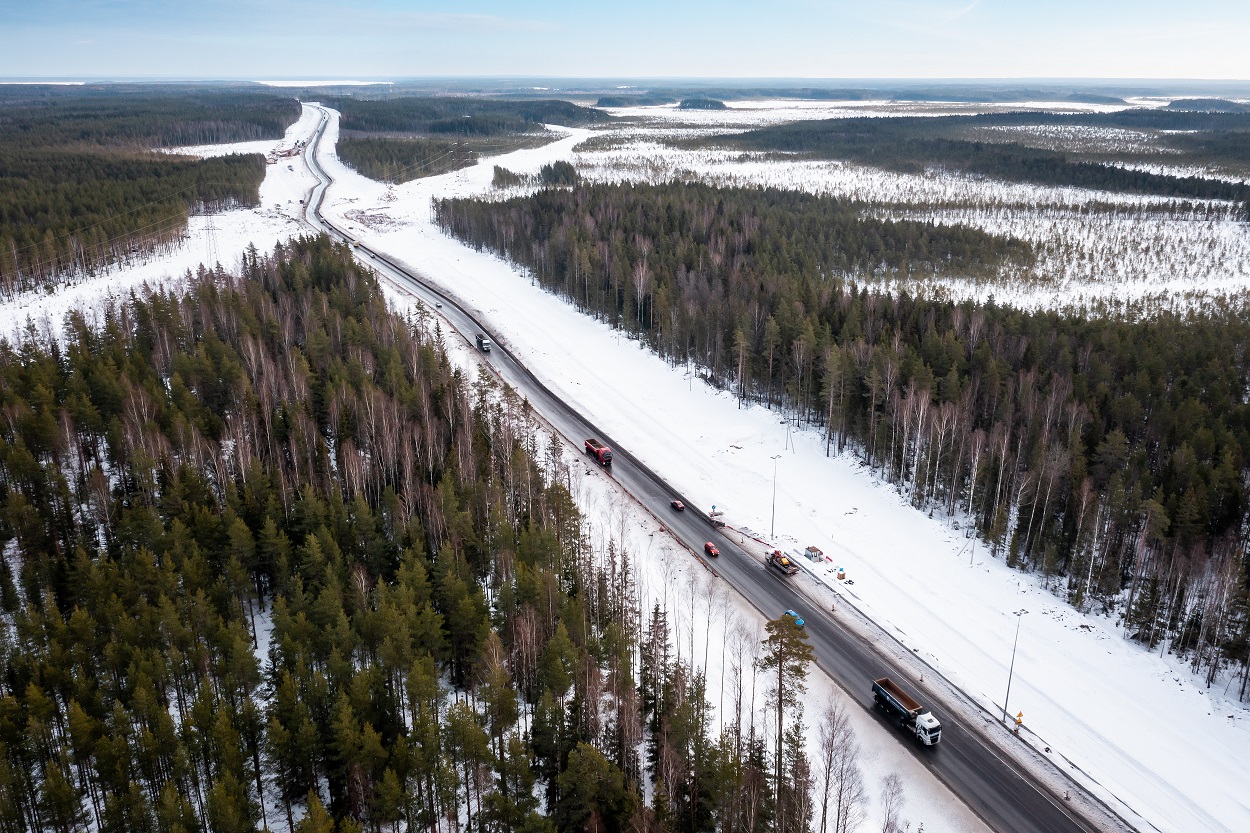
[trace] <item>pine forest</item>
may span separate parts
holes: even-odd
[[[675,365],[693,363],[709,382],[825,433],[827,454],[850,449],[921,511],[971,520],[997,556],[1022,569],[1041,572],[1050,586],[1080,609],[1122,613],[1126,636],[1185,657],[1209,684],[1223,668],[1237,669],[1235,691],[1250,697],[1250,577],[1245,555],[1250,534],[1250,316],[1243,307],[1162,313],[1148,320],[1067,316],[968,301],[956,303],[871,288],[874,276],[940,274],[945,268],[986,275],[1008,260],[1027,262],[1031,249],[1019,241],[957,226],[877,220],[833,199],[767,189],[731,189],[676,182],[662,185],[584,185],[507,199],[444,199],[434,206],[441,227],[472,245],[504,255],[583,311],[631,334]]]
[[[112,307],[97,328],[74,313],[63,341],[0,346],[0,831],[135,833],[393,831],[807,831],[854,831],[865,821],[868,795],[853,732],[840,706],[811,718],[821,754],[807,758],[802,717],[785,715],[778,705],[802,693],[811,653],[802,629],[788,616],[732,641],[725,712],[717,714],[705,693],[706,662],[677,649],[664,605],[641,609],[627,546],[592,547],[568,490],[565,453],[513,393],[452,366],[433,318],[402,319],[388,310],[374,276],[324,237],[279,246],[270,257],[249,249],[240,274],[204,271],[176,290],[153,290]]]
[[[156,151],[161,148],[281,137],[301,111],[296,99],[247,92],[167,91],[120,93],[88,88],[69,95],[52,87],[10,87],[0,97],[0,296],[58,283],[67,274],[88,274],[138,253],[170,250],[182,242],[189,215],[257,203],[259,186],[266,173],[262,155],[237,155],[199,160]]]

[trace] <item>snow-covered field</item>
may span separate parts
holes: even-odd
[[[432,196],[487,193],[494,163],[527,174],[553,159],[565,158],[588,131],[571,129],[569,137],[548,146],[482,162],[477,167],[392,188],[364,179],[330,158],[325,165],[337,180],[324,209],[371,245],[413,264],[479,310],[540,377],[694,501],[724,508],[735,527],[762,530],[768,528],[773,454],[779,453],[777,527],[781,542],[822,547],[856,583],[838,591],[991,712],[1002,707],[1016,610],[1026,608],[1009,710],[1025,712],[1026,736],[1107,800],[1125,802],[1149,825],[1172,831],[1250,830],[1250,811],[1241,786],[1250,781],[1250,710],[1225,696],[1223,689],[1202,690],[1184,665],[1123,640],[1114,621],[1074,612],[1037,581],[979,553],[969,561],[968,541],[948,523],[921,515],[849,458],[825,459],[822,439],[809,432],[791,432],[769,411],[756,407],[738,410],[732,397],[700,385],[640,347],[532,285],[528,277],[494,256],[474,251],[443,235],[429,220]]]
[[[851,587],[822,572],[806,578],[812,593],[837,593],[991,713],[1003,706],[1016,610],[1025,609],[1009,709],[1024,712],[1025,739],[1111,803],[1122,802],[1139,815],[1139,826],[1177,832],[1250,830],[1250,709],[1225,695],[1223,679],[1206,691],[1183,664],[1123,640],[1114,621],[1073,611],[1034,579],[987,557],[947,521],[922,516],[850,458],[825,458],[820,436],[790,429],[762,407],[736,408],[732,397],[712,390],[546,293],[507,263],[446,238],[430,221],[431,197],[488,193],[494,163],[528,174],[554,159],[574,159],[573,147],[591,132],[571,129],[560,142],[480,162],[476,167],[392,187],[364,179],[331,157],[338,121],[333,122],[321,156],[335,179],[325,209],[370,245],[413,264],[478,310],[538,376],[699,505],[717,504],[739,530],[767,530],[775,453],[782,455],[777,468],[777,539],[784,546],[817,545],[848,571]],[[52,321],[73,305],[97,306],[106,295],[182,274],[205,258],[207,242],[199,217],[185,251],[159,262],[119,267],[107,276],[1,308],[4,335],[19,329],[27,318]],[[216,246],[226,266],[251,241],[262,251],[300,229],[295,208],[312,181],[297,163],[270,167],[261,209],[216,215]],[[979,824],[891,737],[866,721],[855,725],[871,757],[869,783],[893,768],[912,776],[907,816],[931,830],[975,830]],[[652,595],[683,583],[664,573],[664,548],[675,550],[644,513],[629,508],[626,531]],[[1227,263],[1246,264],[1245,233],[1216,229],[1192,239],[1189,231],[1160,240],[1159,246],[1185,249],[1229,234]],[[708,679],[717,688],[716,649],[733,629],[686,622],[685,640],[695,629],[694,655],[701,660],[706,629],[710,643]],[[600,514],[620,500],[594,475],[575,486],[583,506]],[[777,176],[798,183],[813,179],[784,163],[747,160],[755,176]],[[958,207],[952,199],[941,211],[984,211],[978,222],[1029,225],[1028,215],[995,219],[991,206]],[[913,184],[918,201],[957,184]],[[812,701],[839,695],[814,674]],[[733,614],[741,623],[759,625],[758,615],[740,603]],[[1059,222],[1045,233],[1057,245],[1070,228]],[[1079,193],[1068,208],[1079,216],[1083,198]],[[1164,214],[1159,223],[1196,221]],[[1233,274],[1227,285],[1244,288],[1243,278]],[[933,819],[920,806],[942,808]]]
[[[1033,110],[1055,112],[1114,112],[1131,106],[1049,101],[991,103],[961,103],[875,99],[847,101],[832,101],[779,99],[753,99],[727,102],[724,110],[680,109],[677,104],[638,107],[604,108],[610,114],[639,121],[641,127],[676,123],[692,129],[717,132],[752,129],[769,125],[805,120],[892,116],[932,116]],[[1138,106],[1153,106],[1143,100]]]
[[[679,178],[696,179],[723,186],[766,186],[810,192],[860,202],[881,215],[966,225],[1027,240],[1038,254],[1038,262],[1026,270],[1007,271],[994,282],[973,282],[949,276],[935,283],[947,297],[979,299],[993,293],[998,300],[1029,308],[1074,307],[1129,300],[1148,301],[1154,306],[1197,305],[1250,289],[1250,224],[1238,218],[1237,208],[1229,203],[1149,197],[1069,187],[1064,188],[1001,182],[945,171],[904,174],[841,161],[788,160],[771,155],[720,150],[673,148],[645,137],[601,150],[584,150],[573,157],[583,174],[598,181],[664,182]],[[1186,175],[1212,173],[1186,168]]]
[[[228,270],[237,267],[247,246],[254,243],[260,252],[270,251],[276,243],[308,230],[302,224],[302,201],[316,181],[300,157],[285,158],[268,168],[258,207],[190,217],[186,241],[170,255],[145,254],[110,268],[90,274],[69,275],[49,293],[41,289],[23,293],[0,303],[0,338],[13,338],[31,328],[41,335],[58,335],[67,311],[80,308],[90,316],[103,311],[111,299],[123,299],[146,284],[154,286],[177,281],[203,264],[219,263]],[[306,105],[299,120],[287,129],[284,139],[171,149],[173,153],[204,156],[219,156],[234,153],[266,153],[273,149],[289,148],[298,140],[308,140],[317,125],[317,111]]]

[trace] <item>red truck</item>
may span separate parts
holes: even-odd
[[[592,438],[585,441],[585,450],[587,454],[595,458],[601,465],[606,467],[610,466],[613,458],[613,453],[611,449],[597,440]]]

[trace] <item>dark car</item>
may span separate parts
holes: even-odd
[[[710,541],[705,543],[704,548],[706,555],[714,557],[719,556],[719,549]]]
[[[804,627],[805,621],[793,610],[786,610],[784,614],[791,617],[795,620],[795,624],[800,627]]]
[[[677,511],[684,511],[685,507],[684,503],[682,501],[677,499],[672,499],[670,504],[673,509]]]

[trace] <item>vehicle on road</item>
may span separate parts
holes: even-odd
[[[704,550],[707,555],[713,557],[719,557],[719,549],[710,541],[705,543]]]
[[[774,550],[766,555],[766,564],[787,576],[793,576],[799,572],[799,568],[789,557],[785,555],[779,550]]]
[[[899,722],[901,726],[911,731],[922,744],[931,746],[937,744],[941,737],[941,724],[928,708],[923,706],[889,678],[884,677],[874,681],[872,688],[876,705]]]
[[[796,625],[801,628],[805,626],[805,620],[801,617],[793,610],[787,609],[784,614],[791,617],[795,620]]]
[[[603,466],[607,467],[611,465],[613,458],[613,453],[611,449],[594,438],[590,438],[585,441],[585,450],[587,454],[593,457]]]
[[[482,333],[478,333],[476,336],[476,343],[477,347],[482,353],[490,353],[492,348],[492,343],[490,339]]]
[[[680,500],[676,499],[672,499],[670,503],[671,508],[677,511],[684,511],[685,507],[684,503]]]
[[[437,302],[436,300],[435,304],[436,308],[441,309],[443,306],[442,302]]]

